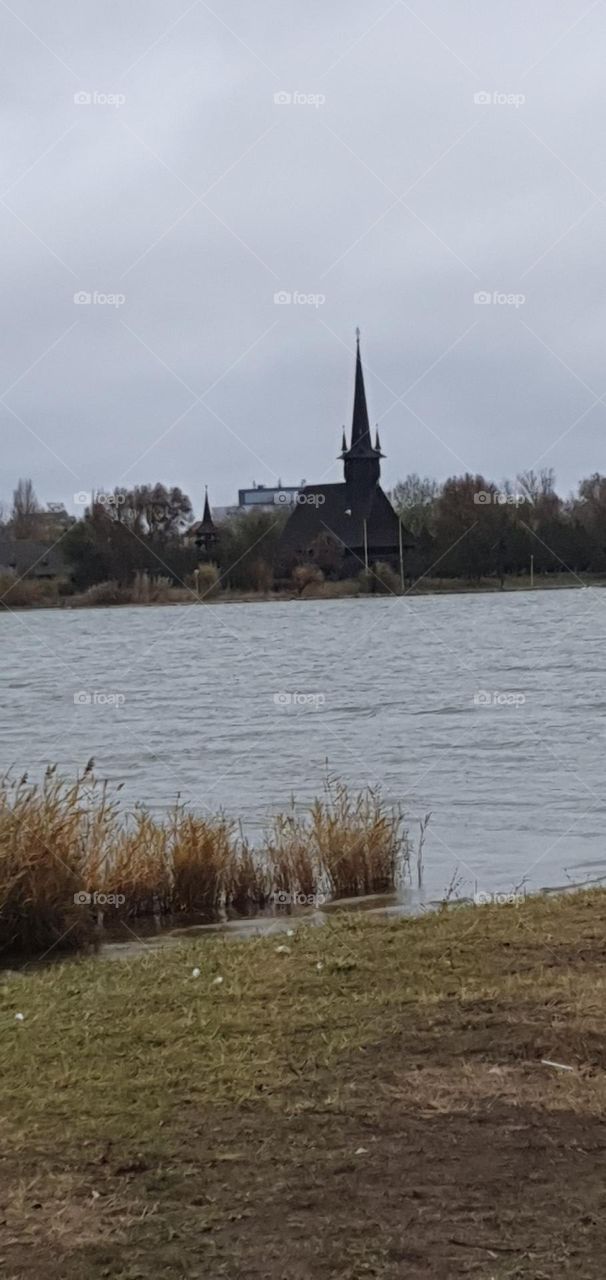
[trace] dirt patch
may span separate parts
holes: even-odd
[[[313,1093],[288,1091],[242,1108],[177,1116],[169,1147],[144,1154],[114,1147],[82,1152],[80,1163],[47,1200],[39,1182],[10,1211],[0,1255],[4,1275],[13,1280],[76,1280],[83,1276],[120,1278],[193,1277],[263,1280],[362,1280],[368,1277],[444,1280],[470,1276],[490,1280],[602,1280],[606,1240],[603,1173],[606,1145],[606,1123],[567,1106],[567,1090],[590,1086],[580,1077],[573,1083],[534,1063],[494,1067],[490,1061],[456,1063],[456,1040],[448,1067],[418,1066],[426,1047],[402,1037],[360,1053],[337,1073],[325,1075]],[[21,1219],[21,1237],[15,1235],[16,1218]]]

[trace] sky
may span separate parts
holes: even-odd
[[[562,494],[606,464],[606,157],[603,144],[606,8],[602,0],[451,4],[453,0],[307,0],[104,0],[0,0],[2,87],[0,358],[1,499],[7,508],[18,477],[32,477],[39,497],[78,512],[76,495],[116,485],[161,481],[182,486],[200,512],[206,483],[214,504],[232,504],[242,485],[339,481],[341,427],[351,423],[356,329],[359,325],[371,421],[380,427],[385,488],[413,470],[440,479],[469,470],[499,481],[531,467],[553,466]]]

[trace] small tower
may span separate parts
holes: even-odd
[[[203,517],[201,521],[197,524],[195,531],[195,545],[207,555],[210,555],[216,546],[219,540],[219,534],[212,518],[208,496],[208,489],[206,485],[205,490],[205,499]]]
[[[347,490],[348,507],[358,516],[366,518],[370,510],[375,491],[380,479],[380,459],[383,455],[381,451],[377,431],[377,442],[374,448],[372,444],[360,351],[360,330],[356,329],[356,368],[351,440],[348,450],[345,441],[341,456],[344,463],[344,473]]]

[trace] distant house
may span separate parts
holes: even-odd
[[[344,482],[306,486],[300,489],[294,507],[280,538],[275,556],[277,572],[289,572],[295,564],[315,563],[324,568],[332,553],[333,572],[345,576],[357,575],[368,565],[382,561],[397,569],[401,553],[414,546],[414,540],[404,527],[380,484],[380,461],[383,456],[377,429],[374,446],[371,439],[358,332],[357,339],[355,385],[351,440],[348,446],[344,431],[340,456],[344,465]]]
[[[38,579],[50,579],[66,575],[68,571],[60,548],[30,539],[10,539],[0,536],[0,572],[9,572],[20,578],[25,576]]]

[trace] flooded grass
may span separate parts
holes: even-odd
[[[140,807],[129,813],[121,808],[118,797],[95,778],[92,760],[75,782],[68,782],[49,767],[41,785],[6,777],[0,784],[0,954],[40,955],[47,951],[78,950],[99,945],[102,925],[107,931],[120,921],[200,916],[215,921],[226,913],[248,914],[274,904],[314,903],[319,899],[393,891],[409,871],[409,844],[400,811],[386,806],[378,788],[352,795],[344,783],[328,777],[323,797],[301,813],[293,802],[289,810],[274,817],[258,846],[252,849],[235,822],[222,813],[202,818],[178,806],[162,821]]]

